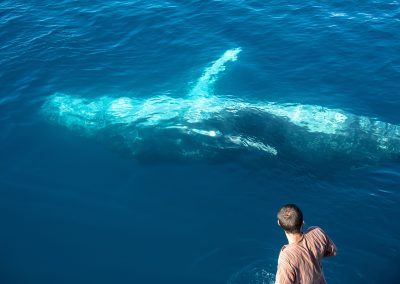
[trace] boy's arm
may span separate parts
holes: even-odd
[[[329,237],[321,228],[315,226],[309,228],[308,231],[314,231],[315,237],[318,239],[322,246],[323,252],[323,256],[335,256],[337,252],[337,250],[336,246],[332,240]]]
[[[325,251],[324,256],[336,256],[337,252],[337,250],[336,246],[333,242],[329,237],[329,236],[325,234],[326,240],[326,247]]]

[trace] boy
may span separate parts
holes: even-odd
[[[277,272],[276,277],[276,284],[290,284],[294,283],[299,284],[327,284],[324,277],[321,263],[323,256],[336,256],[336,246],[324,232],[319,227],[310,227],[306,232],[302,233],[302,227],[304,223],[302,211],[296,205],[292,204],[288,204],[279,209],[278,215],[278,225],[283,229],[288,240],[288,245],[283,246],[279,255]]]

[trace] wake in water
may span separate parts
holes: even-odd
[[[227,282],[227,284],[237,284],[241,283],[254,284],[275,284],[275,274],[268,271],[275,271],[276,267],[271,267],[271,260],[266,260],[264,261],[258,261],[250,264],[242,268],[237,272],[233,274]]]
[[[304,159],[317,161],[335,158],[357,161],[372,161],[386,159],[400,159],[400,126],[387,123],[335,109],[314,105],[288,104],[279,104],[271,102],[256,102],[243,101],[237,98],[218,96],[214,94],[214,85],[229,63],[236,61],[242,49],[236,48],[227,51],[217,60],[207,68],[187,96],[180,98],[175,98],[163,95],[145,99],[141,98],[104,96],[93,99],[59,93],[48,97],[42,108],[43,115],[50,121],[86,135],[116,141],[134,155],[147,155],[176,156],[196,159],[216,156],[222,153],[239,153],[254,152],[269,159],[283,157],[288,159],[300,157]]]

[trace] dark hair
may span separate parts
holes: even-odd
[[[279,225],[288,233],[300,233],[301,228],[303,224],[303,216],[302,212],[299,207],[298,207],[294,204],[287,204],[282,207],[279,209],[277,217],[278,217]]]

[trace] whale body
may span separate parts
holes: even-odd
[[[214,84],[230,63],[236,61],[242,49],[236,48],[227,51],[217,60],[207,67],[195,85],[186,96],[178,98],[162,95],[146,98],[103,96],[92,99],[61,93],[56,93],[46,98],[41,111],[47,120],[87,136],[99,137],[116,141],[134,155],[148,154],[157,155],[172,155],[193,159],[216,156],[222,153],[231,153],[244,155],[251,153],[263,158],[270,159],[298,157],[323,161],[334,158],[356,161],[374,161],[400,159],[400,126],[384,122],[364,116],[358,116],[339,109],[333,109],[316,105],[306,105],[295,103],[280,104],[272,102],[246,101],[234,97],[214,95]]]

